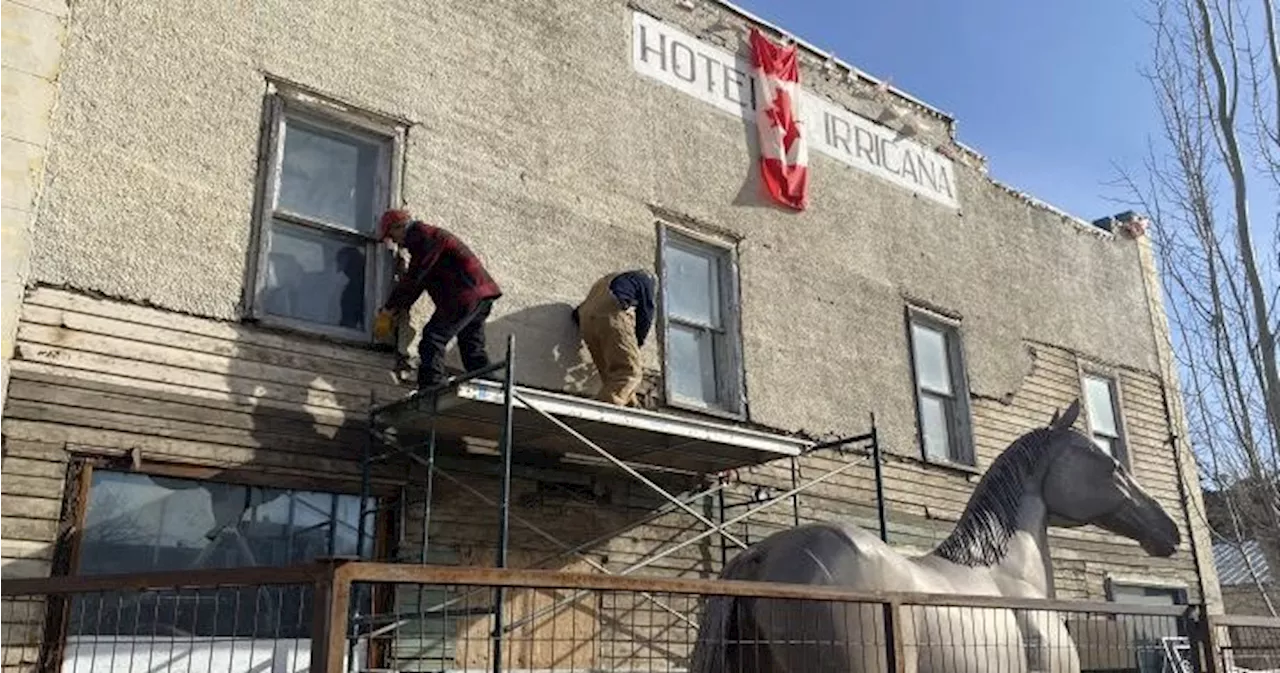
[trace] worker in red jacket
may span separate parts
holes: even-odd
[[[411,258],[383,306],[376,324],[382,326],[377,331],[387,331],[391,316],[408,311],[424,289],[435,304],[435,311],[422,330],[419,346],[418,390],[429,388],[445,381],[444,356],[447,343],[456,336],[463,366],[468,371],[475,371],[491,364],[486,351],[484,327],[494,303],[502,294],[500,288],[486,270],[478,257],[457,237],[444,229],[416,220],[405,210],[393,209],[385,212],[379,220],[379,239],[392,241],[409,252]]]

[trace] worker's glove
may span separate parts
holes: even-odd
[[[394,313],[386,309],[380,309],[376,314],[373,326],[373,333],[376,340],[386,340],[391,336],[394,329]]]

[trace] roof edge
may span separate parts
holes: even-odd
[[[836,57],[834,53],[820,48],[814,44],[799,37],[777,24],[767,20],[727,0],[710,0],[716,4],[755,24],[765,27],[787,38],[803,48],[828,61],[843,67],[868,84],[885,90],[900,98],[917,106],[946,122],[953,127],[956,119],[953,115],[871,75],[851,64]],[[955,133],[951,131],[953,138]]]

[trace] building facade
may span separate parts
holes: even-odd
[[[363,426],[369,406],[405,395],[394,350],[413,353],[411,332],[394,344],[375,344],[369,326],[394,268],[392,255],[372,237],[377,213],[399,205],[458,234],[481,256],[503,289],[488,330],[492,356],[514,334],[517,383],[532,389],[590,396],[597,382],[568,313],[596,279],[617,269],[650,268],[661,279],[661,314],[644,352],[647,406],[663,415],[811,442],[864,433],[873,421],[882,450],[890,542],[922,552],[953,527],[983,469],[1013,440],[1079,398],[1082,428],[1128,467],[1177,519],[1184,543],[1170,559],[1150,558],[1135,543],[1089,528],[1052,532],[1057,597],[1120,601],[1130,594],[1219,603],[1194,469],[1185,443],[1164,318],[1149,240],[1119,219],[1090,224],[992,181],[979,154],[955,141],[951,117],[807,46],[801,48],[802,103],[810,146],[810,208],[799,214],[773,207],[760,194],[745,39],[748,26],[779,32],[727,4],[670,0],[455,3],[122,3],[88,0],[68,11],[57,3],[4,3],[53,53],[40,62],[48,106],[22,118],[45,154],[40,171],[10,171],[10,110],[38,105],[6,88],[5,339],[3,550],[6,577],[298,561],[337,553],[420,559],[385,540],[422,538],[422,501],[409,501],[358,539]],[[698,522],[683,512],[653,516],[663,502],[624,475],[539,463],[518,468],[514,496],[527,518],[572,545],[627,528],[585,549],[591,562],[616,570],[644,559]],[[439,483],[430,520],[431,563],[491,563],[496,511],[474,495],[493,498],[498,487],[483,457],[456,457],[456,479]],[[806,491],[798,501],[733,528],[749,541],[797,521],[842,518],[875,526],[874,470],[866,463]],[[732,500],[791,488],[790,460],[735,468],[725,491]],[[711,539],[649,566],[646,573],[713,577],[725,557]],[[544,561],[556,547],[526,530],[513,530],[512,564],[587,570],[584,561]],[[799,480],[860,457],[818,452],[799,461]],[[391,497],[418,473],[388,468],[374,474],[379,497]],[[259,509],[246,547],[220,542],[251,506]],[[27,206],[11,213],[11,182],[20,180]],[[10,265],[11,235],[30,252]],[[431,312],[425,297],[414,309],[415,326]]]

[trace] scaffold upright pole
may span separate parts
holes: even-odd
[[[361,460],[361,490],[355,552],[358,559],[366,558],[365,541],[370,526],[368,519],[371,514],[376,519],[378,515],[378,505],[371,505],[372,497],[372,476],[373,444],[375,440],[374,430],[376,398],[371,390]],[[357,598],[348,605],[347,650],[347,667],[349,671],[357,670],[356,650],[359,636],[358,627],[359,608],[363,605],[358,593]],[[336,536],[331,536],[330,557],[334,554],[333,540]],[[373,553],[371,544],[368,552]]]
[[[882,464],[882,453],[878,437],[878,432],[874,412],[870,413],[872,459],[874,463],[875,486],[880,537],[883,542],[888,543],[888,532],[887,513],[884,492]]]
[[[793,456],[790,460],[790,468],[791,486],[793,493],[792,498],[793,520],[793,524],[796,528],[800,526],[800,493],[798,489],[799,483],[799,469],[798,458]]]
[[[502,473],[500,490],[499,525],[496,564],[496,568],[506,568],[508,559],[510,504],[510,488],[512,464],[512,441],[514,398],[514,335],[508,335],[506,346],[503,392],[503,419],[499,445],[502,462]],[[494,618],[492,667],[493,673],[502,673],[503,617],[504,594],[502,587],[496,587],[494,597]]]

